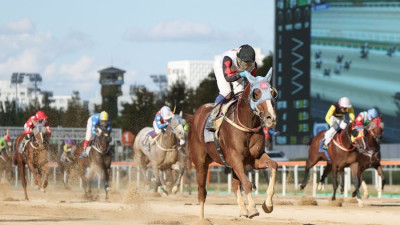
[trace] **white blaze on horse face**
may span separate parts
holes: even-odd
[[[276,121],[276,113],[273,106],[272,107],[272,102],[271,100],[267,100],[266,103],[267,103],[268,111],[270,115],[272,120],[275,121]]]

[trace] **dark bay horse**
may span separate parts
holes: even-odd
[[[86,198],[93,199],[92,193],[91,186],[95,172],[96,172],[104,182],[104,188],[106,196],[105,199],[108,200],[108,192],[110,191],[109,182],[109,178],[111,174],[111,170],[112,154],[111,147],[109,144],[111,141],[111,137],[102,129],[98,128],[99,130],[99,135],[95,136],[90,147],[90,152],[88,158],[78,158],[83,151],[83,142],[79,145],[75,153],[75,160],[77,161],[79,168],[79,173],[84,187],[85,193]],[[85,177],[85,172],[86,168],[90,169]]]
[[[378,174],[381,178],[382,182],[380,187],[383,191],[386,180],[383,173],[381,164],[380,163],[381,159],[380,144],[382,139],[384,128],[384,124],[382,121],[382,114],[377,118],[373,119],[370,123],[366,128],[367,132],[366,139],[366,144],[365,149],[360,149],[360,153],[358,158],[358,162],[359,166],[358,172],[364,192],[363,194],[364,198],[368,198],[369,196],[367,187],[362,177],[362,173],[369,168],[374,168],[377,170]]]
[[[6,176],[6,180],[8,180],[8,182],[11,182],[12,176],[12,142],[7,142],[7,143],[3,150],[1,151],[0,156],[0,183],[2,180],[3,174],[3,170],[5,172]]]
[[[183,126],[184,126],[182,118],[178,117],[173,117],[163,133],[154,138],[150,145],[150,151],[146,150],[143,144],[147,134],[154,128],[148,127],[143,128],[136,136],[134,142],[135,160],[139,167],[142,176],[148,184],[149,179],[146,175],[147,165],[150,161],[153,171],[155,188],[153,192],[157,192],[159,186],[165,194],[168,194],[167,188],[162,177],[164,171],[171,169],[171,166],[179,161],[179,154],[185,154],[184,152],[178,153],[185,150],[179,147],[181,140],[185,141],[185,132]],[[172,193],[175,194],[178,190],[184,171],[184,165],[180,165],[179,174],[172,189]]]
[[[269,213],[273,211],[273,204],[272,199],[274,192],[275,179],[278,166],[276,162],[270,159],[268,155],[264,152],[264,134],[262,128],[264,126],[271,128],[275,126],[276,122],[276,114],[274,108],[274,98],[276,95],[276,91],[269,83],[272,73],[264,77],[254,77],[250,75],[246,76],[249,83],[239,97],[237,104],[229,109],[224,118],[219,130],[219,140],[222,152],[227,163],[234,170],[233,177],[232,186],[238,202],[241,216],[252,217],[259,215],[254,201],[251,195],[252,185],[245,171],[245,166],[250,165],[255,169],[261,169],[270,168],[271,175],[269,185],[267,191],[267,197],[262,206],[264,212]],[[196,169],[196,176],[198,187],[198,200],[200,204],[200,217],[204,219],[204,206],[207,194],[206,187],[206,179],[210,163],[213,161],[223,165],[224,163],[213,142],[205,143],[204,133],[205,123],[209,113],[212,109],[213,104],[205,104],[198,109],[193,116],[188,115],[189,129],[187,147]],[[246,208],[241,192],[241,186],[247,195],[249,209]]]
[[[338,173],[343,172],[345,167],[350,167],[352,175],[355,192],[359,206],[363,205],[359,191],[360,181],[358,175],[358,163],[357,161],[359,153],[358,152],[353,145],[351,138],[352,124],[348,123],[346,128],[336,134],[335,135],[332,140],[328,147],[328,154],[331,160],[325,168],[320,180],[320,184],[322,183],[324,178],[332,171],[333,177],[333,190],[332,201],[336,200],[336,193],[338,185]],[[320,145],[321,147],[321,142],[324,138],[325,131],[320,131],[311,141],[308,153],[308,159],[306,163],[305,173],[304,178],[300,187],[303,190],[307,183],[309,170],[322,159],[323,160],[328,161],[327,157],[324,152],[319,151]]]
[[[49,144],[50,136],[46,129],[43,125],[39,123],[33,130],[34,138],[26,144],[24,154],[19,152],[19,147],[25,136],[24,132],[18,136],[15,142],[15,147],[16,151],[14,159],[14,163],[18,165],[20,175],[21,175],[22,186],[24,190],[25,200],[29,200],[26,187],[25,164],[27,164],[34,177],[34,183],[43,193],[48,184],[49,169],[48,162]]]

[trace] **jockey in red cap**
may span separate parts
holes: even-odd
[[[51,130],[49,124],[49,123],[47,120],[48,117],[47,116],[43,111],[37,111],[35,115],[30,117],[26,122],[24,125],[24,134],[26,135],[24,140],[20,148],[20,152],[23,153],[25,149],[26,144],[30,141],[33,136],[32,130],[40,123],[43,124],[44,128],[45,126],[50,136],[51,134]]]

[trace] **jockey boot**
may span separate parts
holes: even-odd
[[[207,120],[205,128],[206,129],[213,132],[215,131],[214,122],[214,121],[218,114],[219,110],[219,106],[215,105],[210,113],[210,114]]]
[[[83,150],[79,157],[80,158],[84,158],[88,157],[88,155],[87,151],[89,147],[88,148],[89,142],[88,140],[85,140],[83,146]]]
[[[89,149],[90,147],[89,146],[84,149],[79,157],[80,158],[87,158],[88,156]]]
[[[19,152],[22,154],[24,154],[25,148],[27,144],[30,140],[30,136],[28,135],[26,135],[23,141],[20,145]]]
[[[328,146],[325,144],[324,143],[322,147],[324,150],[328,150]]]

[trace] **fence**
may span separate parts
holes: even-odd
[[[305,161],[290,161],[288,162],[278,162],[279,167],[278,172],[281,182],[281,192],[282,196],[286,196],[289,185],[293,185],[294,190],[299,190],[299,172],[304,170],[306,163]],[[128,184],[134,180],[140,186],[141,178],[140,172],[139,170],[134,162],[113,162],[111,167],[112,171],[111,181],[114,185],[114,189],[119,190],[124,185],[123,180]],[[381,161],[384,172],[387,172],[389,176],[387,178],[389,187],[394,184],[393,173],[400,172],[400,161]],[[311,195],[316,196],[316,187],[318,170],[320,177],[327,162],[320,162],[312,168],[312,182],[313,186]],[[380,187],[381,181],[376,170],[371,168],[365,171],[372,173],[372,182],[378,190],[378,197],[382,197],[382,192]],[[224,167],[216,163],[212,163],[209,167],[209,172],[207,179],[207,184],[210,184],[211,173],[218,172],[218,179],[220,184],[220,174],[219,174]],[[344,197],[347,197],[351,188],[350,168],[345,169]],[[48,164],[51,168],[52,174],[52,180],[55,185],[57,182],[57,162],[52,162]],[[249,172],[249,179],[255,183],[256,187],[259,187],[260,183],[260,178],[259,171],[255,171],[254,176]],[[232,174],[230,173],[226,177],[227,192],[231,193]],[[18,168],[14,165],[15,181],[15,186],[18,186]],[[287,181],[289,172],[293,172],[293,183]],[[30,181],[32,187],[33,183],[32,175],[28,169],[28,178]],[[183,187],[186,180],[182,179],[180,187],[180,191],[183,192]],[[101,185],[100,179],[97,180],[98,189]],[[260,193],[258,189],[254,192],[256,196]],[[63,178],[64,180],[67,174],[63,174]],[[82,189],[82,182],[80,179],[80,186]]]

